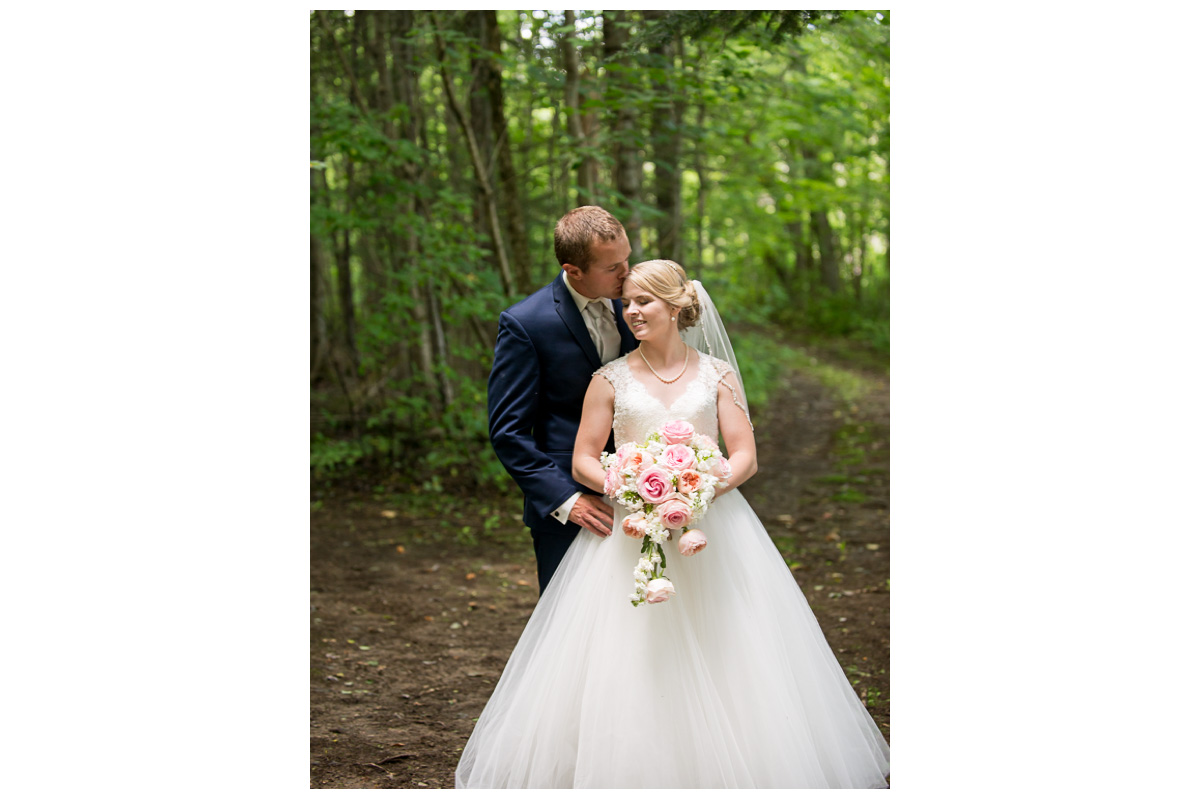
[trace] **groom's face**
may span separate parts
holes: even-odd
[[[632,250],[627,237],[623,232],[617,239],[607,242],[595,241],[591,248],[591,267],[585,272],[573,265],[564,265],[576,290],[585,297],[614,299],[621,298],[625,279],[629,272],[628,260]]]

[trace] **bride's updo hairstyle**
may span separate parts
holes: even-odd
[[[655,259],[636,264],[631,268],[626,280],[634,282],[637,286],[649,292],[676,309],[677,324],[680,330],[694,326],[698,322],[700,315],[699,300],[693,285],[680,265],[673,261],[664,259]]]

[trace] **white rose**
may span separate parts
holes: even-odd
[[[659,578],[649,582],[646,588],[646,601],[651,604],[664,602],[676,593],[673,585],[667,578]]]

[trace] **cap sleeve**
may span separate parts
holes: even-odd
[[[616,379],[615,370],[611,362],[592,372],[593,376],[599,376],[605,378],[615,389]]]
[[[729,363],[718,358],[710,356],[712,366],[716,373],[718,383],[726,387],[731,392],[735,405],[743,411],[752,430],[755,430],[747,408],[739,394],[738,377]]]

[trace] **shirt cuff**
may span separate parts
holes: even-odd
[[[569,522],[569,515],[576,502],[582,494],[582,492],[576,492],[563,503],[562,505],[552,512],[552,516],[561,523],[565,525]]]

